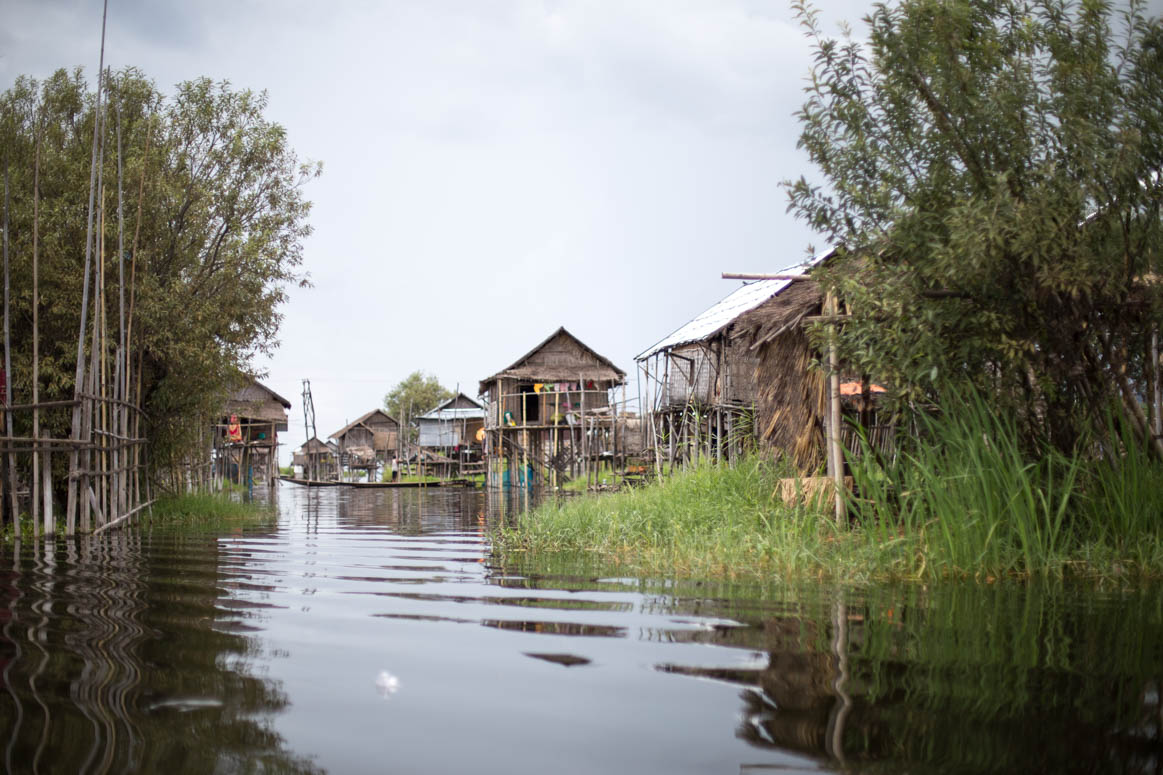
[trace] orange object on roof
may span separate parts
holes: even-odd
[[[854,396],[861,395],[863,391],[863,386],[861,382],[856,381],[846,382],[840,384],[840,396]],[[882,393],[887,392],[885,388],[875,384],[871,384],[869,388],[869,393]]]

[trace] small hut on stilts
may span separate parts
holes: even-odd
[[[223,413],[215,427],[213,455],[215,476],[220,480],[242,485],[262,483],[272,488],[277,482],[279,473],[277,456],[278,433],[287,431],[290,402],[258,381],[251,381],[232,393],[226,403]]]
[[[486,482],[489,487],[523,486],[527,488],[543,485],[556,486],[575,476],[584,475],[588,482],[601,458],[618,459],[620,443],[617,437],[617,402],[611,400],[611,391],[625,383],[625,372],[562,327],[505,369],[481,381],[479,394],[487,398],[485,429]]]

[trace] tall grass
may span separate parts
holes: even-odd
[[[921,436],[900,453],[892,465],[883,464],[865,442],[861,454],[849,463],[858,495],[850,502],[861,529],[883,542],[890,533],[916,538],[924,569],[935,575],[971,575],[982,572],[997,574],[1061,570],[1072,541],[1069,515],[1077,499],[1082,457],[1065,455],[1047,446],[1030,455],[1023,449],[1013,419],[996,413],[979,395],[951,400],[940,416],[921,419]]]
[[[203,494],[186,494],[162,497],[154,505],[151,520],[155,525],[185,527],[214,528],[236,525],[243,522],[260,521],[276,518],[275,508],[268,504],[245,501],[227,494]]]
[[[723,577],[817,576],[851,580],[1074,576],[1163,575],[1163,464],[1151,458],[1134,437],[1107,432],[1105,444],[1087,443],[1069,456],[1049,447],[1025,448],[1012,419],[997,415],[982,397],[951,400],[940,415],[921,421],[921,434],[888,463],[867,446],[849,463],[856,487],[848,497],[852,523],[847,529],[835,528],[827,506],[786,506],[778,496],[779,480],[790,472],[756,456],[732,468],[706,465],[632,491],[551,502],[498,531],[495,544],[503,563],[571,556],[644,575]]]
[[[734,467],[703,465],[663,481],[609,495],[577,497],[546,503],[533,512],[519,516],[516,524],[499,528],[494,542],[505,560],[515,561],[531,555],[585,555],[589,561],[649,574],[737,577],[777,571],[804,572],[818,564],[816,550],[831,530],[812,510],[784,507],[775,494],[783,471],[755,457]]]

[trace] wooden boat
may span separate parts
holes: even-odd
[[[310,487],[334,487],[338,486],[369,489],[410,488],[459,487],[473,487],[471,480],[461,479],[452,479],[429,482],[351,482],[329,481],[314,481],[285,476],[280,476],[280,480],[298,485]]]

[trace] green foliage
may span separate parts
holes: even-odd
[[[975,395],[964,399],[949,396],[942,416],[922,418],[922,436],[891,464],[883,466],[866,443],[851,468],[858,496],[851,504],[863,529],[887,546],[903,535],[917,540],[923,548],[922,568],[937,576],[1047,572],[1061,572],[1071,547],[1074,525],[1066,518],[1078,509],[1081,455],[1067,456],[1048,446],[1031,461],[1022,447],[1014,420]]]
[[[793,474],[755,456],[733,467],[703,466],[631,491],[550,501],[499,530],[495,542],[504,563],[539,565],[556,557],[585,557],[587,562],[646,575],[743,578],[826,577],[857,582],[879,579],[1001,578],[1163,576],[1163,468],[1125,431],[1111,430],[1107,437],[1119,440],[1097,458],[1088,444],[1066,455],[1048,443],[1032,452],[1025,447],[1015,419],[979,396],[959,397],[951,393],[944,411],[921,421],[921,433],[893,460],[881,460],[867,445],[849,462],[855,486],[848,502],[853,524],[839,529],[831,519],[831,505],[791,507],[778,498],[780,479]]]
[[[401,423],[402,428],[409,428],[412,419],[433,409],[442,402],[453,397],[453,392],[442,386],[435,376],[416,370],[399,382],[385,395],[383,403],[385,411]]]
[[[516,526],[501,528],[494,542],[508,560],[520,555],[590,554],[594,560],[640,573],[685,576],[760,576],[771,573],[811,572],[816,568],[812,550],[836,532],[814,511],[785,507],[775,495],[781,478],[786,472],[756,457],[732,467],[706,465],[646,486],[607,495],[574,497],[545,504],[532,513],[519,516]]]
[[[217,529],[249,521],[272,520],[277,517],[275,510],[270,505],[249,502],[223,494],[184,494],[160,498],[153,508],[152,517],[148,517],[154,524],[166,526],[178,526]]]
[[[107,72],[102,162],[104,221],[98,220],[96,257],[103,251],[106,282],[105,313],[115,342],[118,322],[118,163],[123,171],[125,277],[135,279],[132,351],[143,365],[143,400],[152,420],[148,429],[153,466],[163,468],[185,455],[257,354],[272,352],[288,285],[307,281],[300,268],[310,206],[303,197],[302,186],[319,173],[318,165],[300,164],[281,127],[266,118],[267,96],[202,79],[180,83],[168,97],[137,69]],[[43,82],[22,77],[0,97],[0,145],[10,174],[14,393],[19,403],[31,396],[31,316],[34,160],[40,142],[39,266],[40,288],[40,395],[43,400],[72,398],[85,248],[86,218],[96,97],[79,70],[57,72]],[[67,412],[51,413],[43,420],[57,437],[69,434]],[[137,255],[129,255],[139,232]],[[144,175],[144,194],[137,196]]]
[[[815,63],[803,108],[801,143],[823,177],[819,185],[805,177],[787,184],[791,210],[846,252],[819,275],[826,289],[838,291],[854,316],[841,333],[841,354],[854,368],[894,387],[905,401],[930,398],[942,383],[976,385],[1017,410],[1023,435],[1049,437],[1066,453],[1120,391],[1122,378],[1143,379],[1145,338],[1161,318],[1160,285],[1149,280],[1159,271],[1163,156],[1163,26],[1136,0],[1119,13],[1109,3],[1059,0],[903,0],[895,5],[877,4],[866,20],[868,40],[828,37],[806,3],[796,7],[815,48]]]

